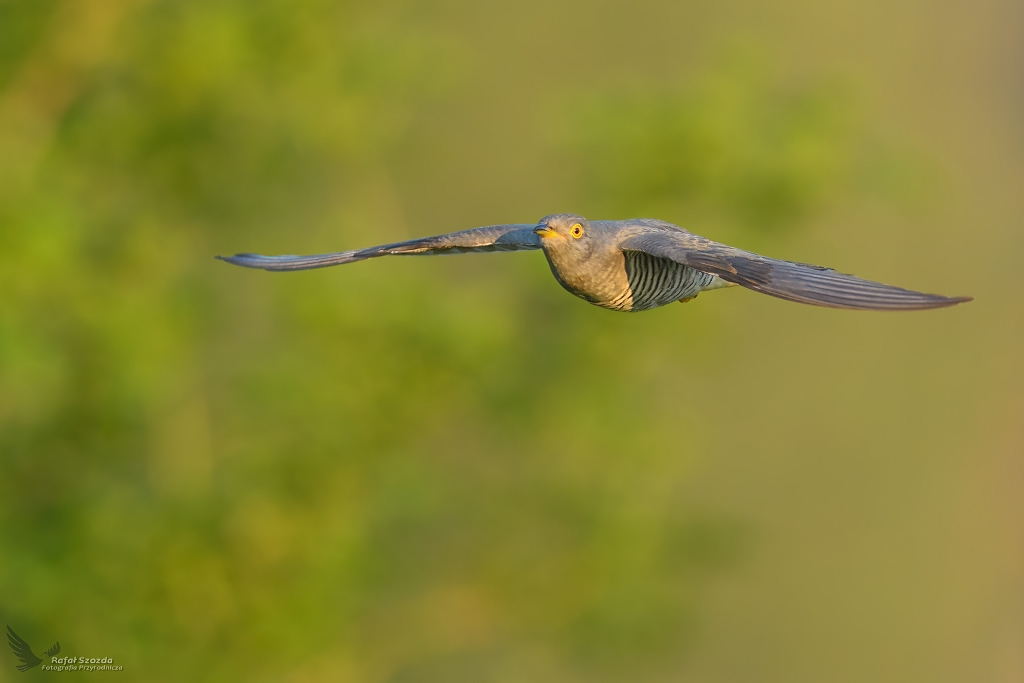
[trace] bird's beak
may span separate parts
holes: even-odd
[[[560,237],[562,236],[551,228],[545,225],[543,225],[535,228],[533,232],[543,238]]]

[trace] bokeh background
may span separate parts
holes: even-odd
[[[0,0],[0,616],[40,652],[58,638],[66,655],[114,657],[122,681],[925,681],[1024,682],[1024,7],[1019,2],[551,0],[487,3],[470,0]],[[565,211],[601,218],[658,216],[724,242],[927,291],[977,297],[966,307],[911,314],[865,314],[804,307],[734,289],[634,317],[587,306],[559,289],[538,253],[382,260],[293,275],[246,271],[213,260],[214,254],[332,251]],[[0,681],[54,674],[17,672],[6,651]]]

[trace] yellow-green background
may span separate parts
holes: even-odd
[[[1024,682],[1024,11],[1018,2],[553,0],[328,2],[324,0],[0,0],[0,616],[40,652],[58,638],[66,655],[114,657],[120,681],[775,681]],[[733,289],[634,317],[587,306],[558,288],[539,253],[382,260],[311,273],[275,274],[233,268],[211,257],[232,252],[301,253],[339,250],[569,210],[600,219],[656,215],[723,242],[928,291],[977,297],[966,307],[912,314],[865,314],[804,307]],[[19,673],[5,651],[0,679],[79,674]]]

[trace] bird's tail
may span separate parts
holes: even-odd
[[[706,291],[730,287],[738,286],[737,283],[727,281],[715,275],[710,283],[702,288],[701,291]]]

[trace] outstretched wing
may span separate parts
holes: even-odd
[[[835,308],[870,310],[909,310],[938,308],[972,300],[971,297],[948,297],[908,290],[862,279],[819,266],[770,258],[711,241],[673,226],[663,227],[645,226],[623,242],[622,249],[641,251],[658,257],[672,260],[753,290],[791,301]]]
[[[60,645],[58,640],[50,648],[45,651],[45,657],[53,657],[60,653]]]
[[[43,661],[32,652],[29,645],[7,625],[7,635],[9,643],[16,656],[22,663],[15,668],[23,672],[40,664]]]
[[[275,256],[265,256],[253,254],[239,254],[229,257],[216,257],[236,265],[273,271],[287,271],[320,268],[389,255],[429,255],[471,252],[532,250],[540,248],[540,239],[533,231],[535,225],[519,224],[509,224],[484,227],[357,250],[318,255],[300,256],[291,255]]]

